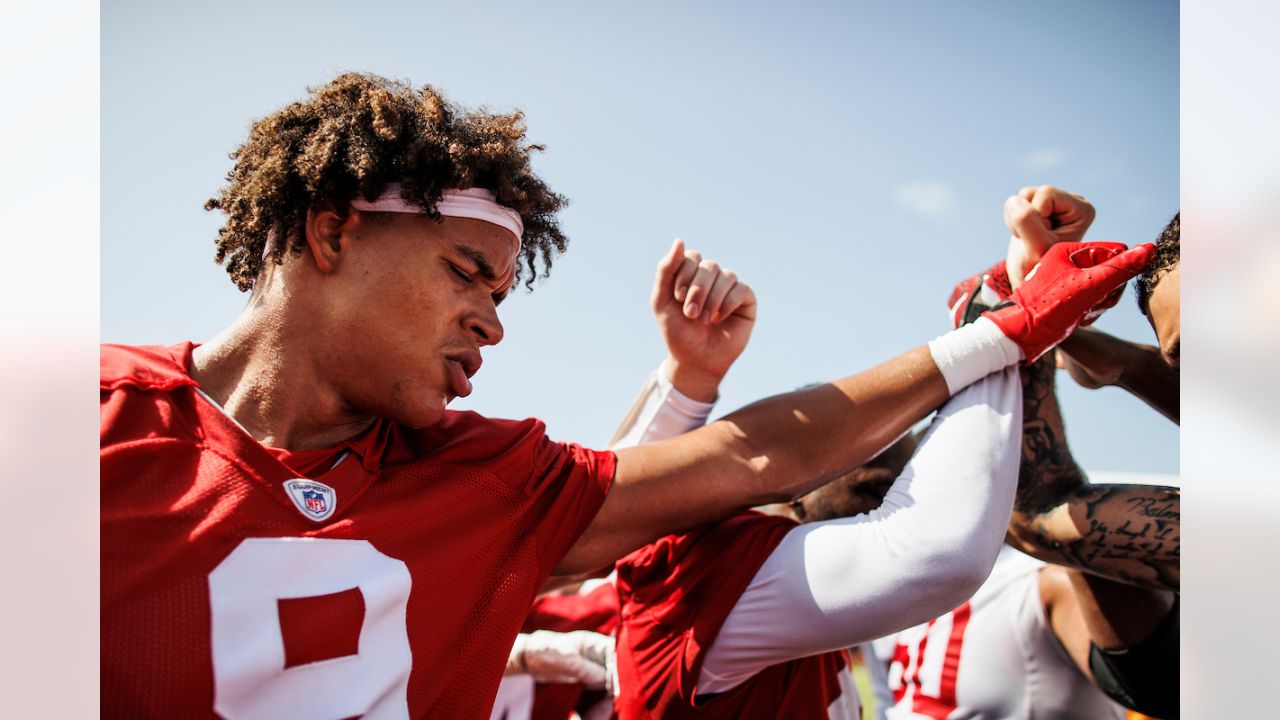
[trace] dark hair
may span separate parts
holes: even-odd
[[[1135,290],[1139,308],[1144,314],[1148,314],[1148,303],[1155,286],[1163,275],[1179,263],[1180,255],[1180,211],[1172,219],[1163,230],[1156,241],[1156,250],[1152,261],[1138,277],[1135,283]]]
[[[251,290],[267,258],[282,264],[286,250],[298,256],[306,246],[302,230],[309,207],[325,203],[345,212],[352,198],[376,199],[389,183],[400,183],[402,198],[420,205],[428,215],[439,220],[436,204],[445,190],[478,187],[491,190],[499,203],[520,212],[525,230],[517,275],[529,288],[538,274],[536,262],[541,260],[543,278],[549,273],[554,255],[564,251],[568,242],[554,216],[568,201],[551,190],[530,168],[530,155],[543,146],[526,144],[522,113],[496,114],[456,107],[430,86],[418,87],[369,74],[345,73],[319,88],[309,88],[310,96],[252,124],[248,139],[229,156],[236,162],[218,196],[207,201],[204,209],[226,211],[227,222],[219,231],[216,258],[241,290]]]

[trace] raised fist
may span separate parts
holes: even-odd
[[[652,297],[652,307],[669,353],[667,370],[675,387],[695,400],[713,402],[720,382],[746,346],[755,322],[757,306],[754,292],[731,271],[691,250],[686,250],[682,240],[677,239],[658,266]]]
[[[1006,261],[1008,274],[1013,288],[1019,287],[1025,276],[1051,246],[1061,242],[1081,242],[1097,214],[1094,208],[1084,197],[1050,185],[1024,187],[1015,195],[1008,198],[1004,205],[1004,217],[1011,234]]]

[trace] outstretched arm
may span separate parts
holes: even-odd
[[[1180,391],[1178,371],[1165,364],[1158,347],[1130,342],[1090,328],[1079,328],[1058,347],[1066,368],[1077,383],[1084,387],[1091,389],[1109,385],[1123,388],[1175,423],[1179,423]]]
[[[867,514],[806,524],[791,529],[767,558],[733,608],[707,654],[697,692],[724,692],[772,664],[849,646],[892,633],[941,615],[968,599],[988,576],[999,552],[1016,482],[1021,402],[1017,372],[1011,368],[992,375],[962,391],[941,409],[912,459],[892,485],[881,506]]]
[[[599,568],[655,538],[753,506],[794,498],[867,461],[958,390],[987,375],[1017,362],[1024,354],[1035,358],[1071,331],[1084,315],[1136,273],[1150,259],[1150,244],[1120,252],[1124,246],[1059,244],[1047,254],[1034,280],[1026,282],[1012,305],[860,374],[814,388],[777,396],[747,406],[703,428],[669,440],[619,451],[613,488],[595,520],[557,567],[556,574],[569,574]],[[655,296],[670,297],[675,292],[677,263],[674,251],[664,262],[659,278],[669,277]],[[734,313],[754,312],[754,301]]]
[[[1180,524],[1180,492],[1175,488],[1140,485],[1090,485],[1069,451],[1054,388],[1054,366],[1048,358],[1024,370],[1023,455],[1015,508],[1009,527],[1009,543],[1027,553],[1051,563],[1073,567],[1127,583],[1174,591],[1179,588]]]

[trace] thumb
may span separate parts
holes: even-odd
[[[674,301],[674,285],[677,272],[683,262],[685,249],[683,240],[676,237],[669,251],[659,262],[656,273],[653,294],[651,299],[652,305],[655,311],[669,302]]]

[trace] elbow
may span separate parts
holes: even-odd
[[[923,600],[935,611],[929,617],[935,617],[953,609],[971,598],[988,578],[993,568],[999,550],[998,545],[993,551],[980,543],[960,543],[950,549],[934,553],[926,560],[929,582],[921,589],[924,594]]]

